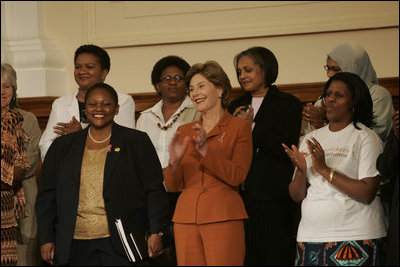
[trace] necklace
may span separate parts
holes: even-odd
[[[110,138],[112,133],[110,133],[108,137],[105,139],[101,141],[98,141],[93,138],[90,131],[90,127],[89,126],[88,134],[91,140],[96,143],[102,143],[106,141]]]
[[[161,120],[157,115],[157,117],[159,121],[157,124],[157,125],[161,130],[166,131],[170,128],[171,128],[173,124],[177,121],[181,114],[186,108],[185,108],[180,111],[180,112],[176,114],[174,118],[170,123],[163,126],[160,124]]]

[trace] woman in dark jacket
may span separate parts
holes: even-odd
[[[302,111],[302,104],[295,96],[282,92],[274,84],[278,74],[278,64],[273,52],[263,47],[253,47],[240,53],[235,57],[234,62],[239,82],[246,94],[231,102],[228,109],[235,116],[252,121],[253,131],[253,159],[251,167],[244,185],[244,199],[249,218],[246,224],[246,259],[245,264],[270,266],[275,265],[292,265],[294,261],[295,246],[294,231],[294,217],[295,205],[290,198],[288,192],[288,187],[293,174],[293,166],[282,148],[281,143],[296,144],[297,146],[300,132]]]
[[[160,255],[162,248],[161,232],[168,207],[168,198],[162,183],[163,178],[161,166],[154,148],[147,134],[118,125],[113,120],[118,111],[118,95],[112,87],[102,82],[91,87],[86,94],[85,101],[86,115],[91,124],[88,128],[58,138],[52,143],[43,163],[40,186],[36,204],[42,258],[48,263],[60,265],[130,265],[115,225],[116,218],[121,219],[127,231],[149,231],[150,235],[147,242],[149,257]]]

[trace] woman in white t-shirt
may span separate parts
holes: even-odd
[[[297,234],[297,252],[295,265],[351,265],[356,266],[379,265],[382,245],[382,238],[386,236],[386,230],[383,210],[380,198],[376,195],[381,178],[376,166],[376,160],[382,152],[382,142],[377,134],[370,128],[374,125],[373,104],[367,85],[355,74],[341,71],[329,79],[324,88],[323,95],[326,105],[326,114],[329,124],[306,135],[298,149],[294,145],[290,148],[283,144],[284,149],[296,167],[293,179],[289,186],[289,192],[292,199],[298,203],[302,202],[302,215]]]

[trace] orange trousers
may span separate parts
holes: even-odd
[[[245,250],[245,236],[243,219],[242,220],[229,221],[205,224],[198,225],[196,224],[186,224],[174,223],[174,231],[177,260],[178,266],[240,266],[244,264]]]

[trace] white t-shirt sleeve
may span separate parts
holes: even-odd
[[[374,131],[370,131],[361,141],[360,147],[359,160],[358,179],[360,180],[364,178],[370,177],[374,177],[380,174],[376,167],[376,163],[379,155],[383,152],[383,147],[382,142],[378,135]]]

